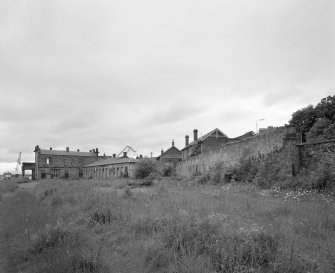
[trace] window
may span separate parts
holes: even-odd
[[[83,170],[81,169],[79,169],[79,177],[83,177]]]
[[[53,169],[51,170],[52,176],[52,178],[59,178],[60,174],[60,170],[58,169]]]
[[[41,170],[41,179],[47,178],[46,177],[46,175],[45,170]]]
[[[65,170],[65,178],[68,178],[69,177],[69,173],[68,170]]]
[[[50,157],[47,157],[46,160],[46,164],[50,164]]]

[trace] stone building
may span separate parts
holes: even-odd
[[[181,150],[182,154],[182,160],[186,160],[189,158],[211,150],[215,149],[229,141],[229,138],[222,132],[217,128],[199,138],[198,137],[198,130],[194,128],[193,135],[193,140],[190,144],[189,141],[189,137],[187,134],[185,137],[185,147]]]
[[[255,134],[252,132],[248,132],[245,134],[235,138],[230,138],[225,134],[217,128],[198,138],[198,130],[194,128],[193,135],[193,140],[190,144],[188,135],[185,136],[185,147],[181,150],[182,154],[182,160],[186,160],[194,156],[211,151],[218,149],[223,145],[229,142],[238,141],[252,136]]]
[[[110,179],[118,177],[134,177],[134,171],[135,165],[138,160],[133,158],[128,157],[125,151],[122,158],[117,158],[115,154],[111,157],[106,158],[89,164],[84,167],[84,178],[89,179]]]
[[[88,152],[80,152],[79,149],[76,151],[70,151],[68,146],[65,150],[42,149],[37,145],[34,150],[35,154],[35,167],[34,174],[36,180],[48,178],[79,178],[83,177],[83,172],[84,166],[99,160],[99,153],[98,148],[91,150]]]
[[[172,141],[172,145],[169,149],[164,152],[162,148],[161,153],[161,155],[157,157],[157,160],[163,163],[171,163],[175,165],[180,161],[182,160],[182,155],[181,151],[177,148],[176,147],[175,148],[174,141]]]

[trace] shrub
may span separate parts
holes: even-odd
[[[151,159],[143,159],[136,164],[134,174],[136,179],[142,179],[148,177],[150,174],[159,172],[158,171],[158,166],[157,162]]]
[[[227,168],[222,179],[223,181],[228,183],[231,182],[244,182],[249,183],[253,181],[258,171],[258,167],[259,161],[257,161],[249,157],[242,157],[237,165],[232,167]]]
[[[275,184],[279,184],[289,178],[289,174],[287,173],[286,166],[284,166],[285,163],[280,161],[280,157],[270,156],[269,154],[265,160],[259,163],[258,171],[254,179],[255,184],[259,186],[260,188],[265,189],[270,188],[271,186]]]
[[[167,177],[171,176],[175,174],[175,168],[173,164],[163,164],[161,171],[162,176]]]
[[[328,189],[334,188],[335,184],[335,173],[334,169],[335,165],[335,155],[334,158],[329,157],[325,157],[321,158],[319,163],[317,164],[317,168],[311,172],[309,184],[309,187],[316,190],[321,191]]]

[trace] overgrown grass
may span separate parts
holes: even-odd
[[[212,272],[333,272],[335,268],[335,204],[333,199],[323,199],[299,201],[292,198],[276,197],[269,191],[260,191],[243,185],[226,187],[209,185],[196,186],[198,182],[186,183],[165,178],[148,188],[127,188],[127,195],[124,189],[120,189],[120,180],[113,187],[113,179],[107,188],[106,183],[92,180],[86,181],[45,181],[35,188],[34,196],[23,191],[1,203],[1,208],[4,228],[1,235],[6,241],[0,247],[6,250],[7,272],[173,272]]]
[[[17,183],[12,180],[0,180],[0,193],[7,193],[11,192],[11,193],[15,192],[18,188],[18,187]]]

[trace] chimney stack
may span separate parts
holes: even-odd
[[[97,147],[95,150],[96,155],[98,156],[99,152]]]
[[[92,151],[93,150],[89,150],[90,154]]]
[[[197,141],[198,139],[198,130],[196,129],[193,130],[194,137],[194,141]]]
[[[69,152],[69,147],[66,147],[66,152]]]
[[[116,154],[114,152],[113,157],[114,158],[116,158]]]
[[[77,152],[80,152],[79,148],[78,150],[77,148]]]
[[[174,147],[175,146],[174,139],[172,141],[172,147]]]
[[[185,137],[185,147],[189,145],[189,137],[187,134]]]
[[[161,155],[164,153],[163,148],[161,150]]]
[[[52,147],[50,147],[50,150],[52,150]]]
[[[127,158],[125,157],[127,157],[127,152],[123,152],[123,157]]]

